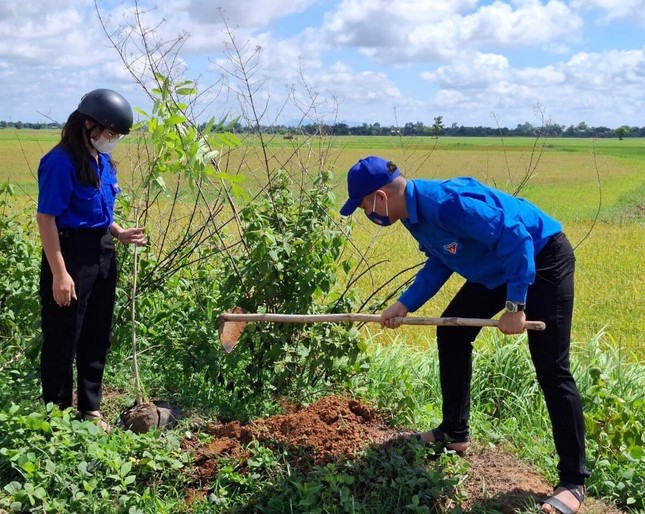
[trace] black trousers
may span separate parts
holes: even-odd
[[[584,484],[585,477],[589,476],[585,464],[584,424],[580,397],[570,369],[569,360],[570,336],[574,298],[574,281],[575,259],[571,245],[564,234],[560,233],[552,238],[536,257],[536,279],[528,289],[526,315],[528,320],[540,320],[546,323],[546,331],[528,331],[528,343],[538,382],[543,391],[552,426],[554,440],[559,459],[558,469],[561,482]],[[443,420],[440,427],[446,434],[457,439],[467,439],[469,430],[470,388],[472,372],[472,344],[481,329],[476,327],[437,327],[437,335],[440,365],[440,379],[443,402]],[[503,309],[506,298],[506,285],[492,290],[480,284],[466,282],[445,310],[442,316],[459,317],[490,318]]]
[[[117,274],[113,238],[106,230],[63,230],[59,232],[60,243],[67,270],[74,281],[77,298],[69,307],[59,307],[53,299],[52,286],[53,276],[46,257],[42,256],[40,284],[41,308],[41,323],[43,338],[40,367],[44,402],[54,402],[61,408],[71,407],[73,402],[73,366],[75,360],[77,375],[77,409],[82,412],[99,410],[102,394],[102,383],[107,354],[110,346],[110,335],[114,306]]]

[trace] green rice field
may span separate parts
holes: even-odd
[[[529,138],[431,138],[365,137],[309,138],[299,136],[287,141],[280,136],[271,136],[265,141],[270,166],[277,168],[293,162],[295,152],[323,155],[315,162],[334,172],[337,205],[345,198],[345,171],[361,157],[375,153],[396,162],[408,178],[445,178],[468,175],[512,193],[529,170],[532,177],[519,193],[562,222],[576,250],[577,260],[577,295],[573,331],[573,340],[583,343],[603,331],[640,360],[645,359],[645,302],[643,296],[645,277],[645,139],[557,139],[537,140]],[[423,257],[402,225],[380,230],[358,213],[353,221],[353,239],[361,253],[367,253],[371,262],[384,261],[370,271],[358,285],[365,297],[397,273],[422,261]],[[0,181],[15,184],[21,206],[36,206],[37,191],[35,175],[40,157],[59,140],[57,131],[0,129]],[[253,174],[263,168],[258,138],[243,138],[243,146],[227,155],[222,161],[227,168],[243,174],[253,190]],[[440,293],[414,315],[438,316],[462,280],[454,276]],[[434,335],[432,330],[409,327],[379,335],[378,326],[366,327],[375,338],[398,337],[414,344]],[[123,175],[129,174],[129,155],[137,138],[130,136],[120,145],[115,155]]]

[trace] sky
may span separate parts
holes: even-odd
[[[328,123],[403,125],[409,122],[430,125],[441,115],[444,125],[515,127],[522,123],[603,126],[645,126],[645,0],[270,0],[156,0],[0,0],[0,121],[64,122],[86,92],[104,87],[119,91],[136,107],[149,113],[152,103],[137,79],[146,81],[142,59],[144,42],[132,28],[136,11],[148,45],[161,44],[157,52],[149,52],[158,62],[165,63],[175,77],[195,81],[199,94],[192,102],[195,118],[250,116],[250,103],[238,94],[245,89],[230,48],[238,48],[253,94],[255,112],[263,124]]]

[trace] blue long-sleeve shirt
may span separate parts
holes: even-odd
[[[454,271],[471,282],[480,283],[491,289],[507,284],[507,300],[525,303],[528,287],[535,279],[535,257],[551,237],[562,230],[561,224],[528,201],[489,187],[472,178],[464,177],[442,181],[417,179],[407,181],[406,194],[408,218],[401,220],[428,258],[411,285],[399,299],[410,311],[415,311],[433,297]]]

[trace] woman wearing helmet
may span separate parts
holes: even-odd
[[[54,403],[62,409],[72,407],[73,389],[73,365],[76,361],[77,381],[77,407],[82,417],[96,420],[105,429],[109,428],[100,415],[103,374],[109,347],[117,277],[113,237],[122,243],[144,245],[144,228],[124,229],[114,222],[115,197],[120,191],[117,181],[116,168],[109,154],[124,135],[129,133],[133,120],[132,110],[126,99],[117,92],[107,89],[97,89],[85,95],[75,111],[71,113],[62,131],[60,142],[41,159],[38,171],[38,200],[37,219],[43,250],[40,281],[41,319],[43,338],[40,367],[44,401]]]

